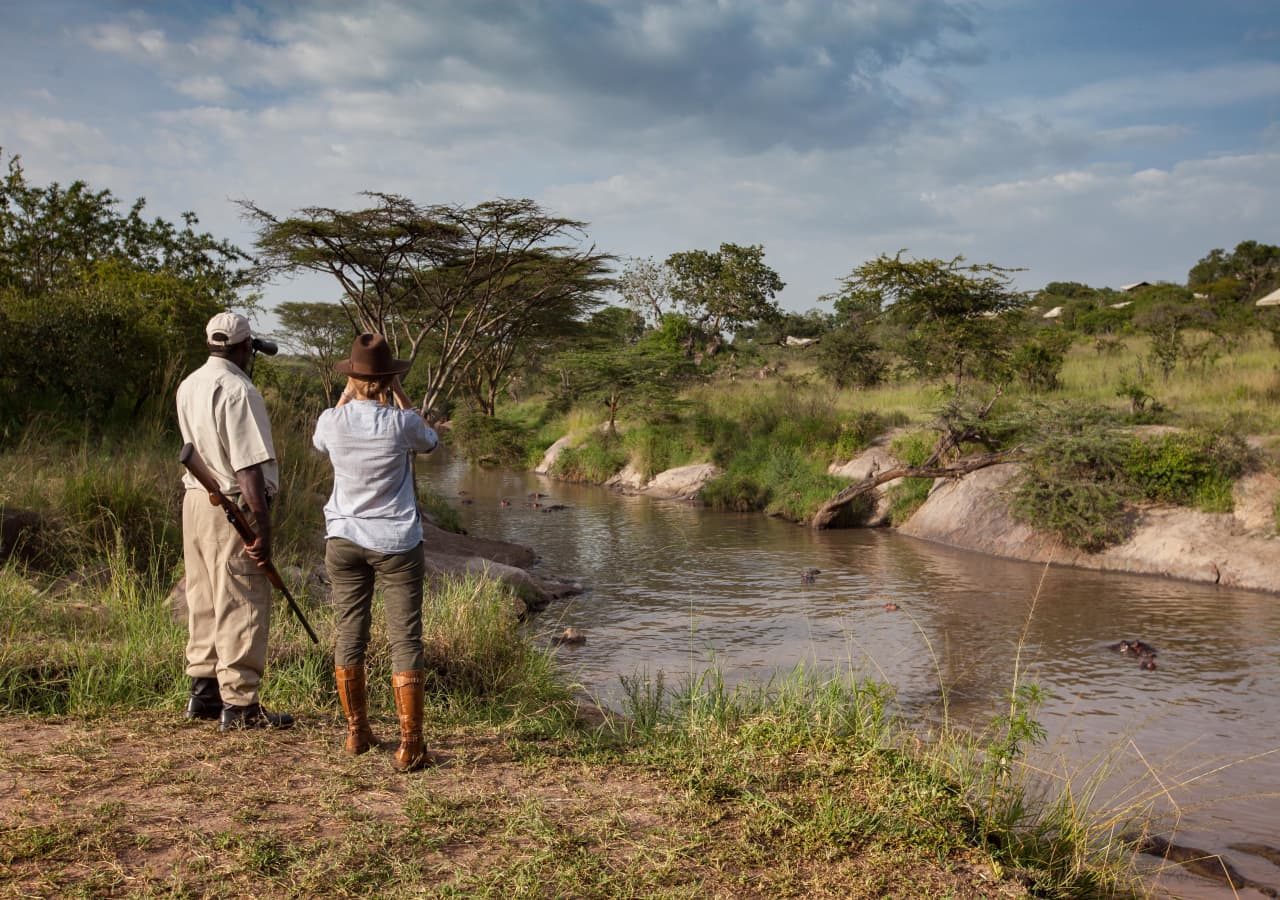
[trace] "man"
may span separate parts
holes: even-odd
[[[197,719],[220,719],[220,732],[241,728],[287,727],[294,722],[290,715],[267,712],[259,703],[258,690],[266,662],[272,589],[260,565],[271,561],[270,497],[278,490],[278,470],[265,403],[247,374],[254,353],[249,322],[240,314],[225,312],[215,315],[205,327],[210,359],[182,382],[177,391],[177,411],[182,438],[193,445],[216,478],[223,493],[246,509],[258,538],[246,547],[220,508],[210,503],[208,494],[190,473],[184,474],[183,533],[189,632],[186,656],[191,685],[186,717]]]

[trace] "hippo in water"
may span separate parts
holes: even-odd
[[[1158,667],[1155,660],[1156,650],[1152,645],[1140,640],[1122,640],[1115,644],[1111,645],[1111,649],[1124,655],[1136,657],[1140,668],[1144,670],[1154,670]]]

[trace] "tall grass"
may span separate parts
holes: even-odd
[[[5,638],[0,647],[0,708],[25,712],[94,715],[125,707],[176,707],[185,689],[183,652],[186,632],[174,623],[162,599],[169,589],[156,580],[155,569],[139,573],[129,558],[122,540],[106,559],[101,581],[91,581],[52,598],[10,565],[0,570],[0,617]]]
[[[924,740],[916,728],[894,716],[892,691],[883,684],[815,673],[800,667],[764,683],[727,686],[719,669],[706,670],[667,691],[661,675],[623,678],[627,724],[646,759],[654,759],[697,797],[706,801],[731,801],[751,812],[772,841],[797,845],[816,858],[835,859],[870,840],[925,848],[941,857],[974,845],[984,848],[999,864],[1021,872],[1039,896],[1106,895],[1130,885],[1128,845],[1110,837],[1116,823],[1100,823],[1078,793],[1045,791],[1020,763],[1024,750],[1044,736],[1033,716],[1039,697],[1033,685],[1018,688],[1009,714],[997,718],[987,730],[973,733],[945,725]]]

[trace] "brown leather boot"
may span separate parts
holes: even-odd
[[[393,758],[393,768],[401,772],[409,772],[423,768],[429,761],[423,738],[424,698],[424,670],[409,670],[393,674],[392,686],[400,724],[401,742]]]
[[[377,745],[377,741],[369,725],[367,714],[367,695],[365,669],[364,664],[334,667],[339,699],[347,721],[347,734],[343,751],[349,755],[360,755]]]

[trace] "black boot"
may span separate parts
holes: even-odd
[[[212,677],[192,677],[191,682],[188,703],[184,714],[187,719],[216,720],[220,718],[223,707],[217,679]]]
[[[288,728],[294,724],[294,719],[291,715],[283,713],[272,713],[262,708],[258,702],[244,706],[224,704],[222,708],[219,731],[226,732],[240,729],[259,728]]]

